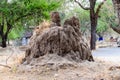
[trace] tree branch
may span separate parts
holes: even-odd
[[[7,28],[7,29],[4,35],[5,35],[6,38],[8,34],[12,28],[12,26],[7,20],[6,18]]]
[[[1,33],[3,33],[4,21],[4,17],[2,12],[2,18],[1,29]]]
[[[1,28],[1,24],[0,27],[0,37],[2,35]]]
[[[23,15],[15,19],[15,21],[17,21],[22,18],[32,15],[33,15],[33,13],[29,13],[25,15]]]
[[[116,27],[112,26],[112,24],[110,24],[110,28],[111,28],[116,32],[119,34],[120,34],[120,28],[118,24]]]
[[[79,1],[75,0],[74,0],[82,9],[86,10],[90,10],[89,6],[87,9],[87,7],[83,7]]]
[[[96,15],[97,17],[99,13],[102,6],[106,0],[105,0],[99,4],[96,10],[95,16]]]

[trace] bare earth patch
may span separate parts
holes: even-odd
[[[4,68],[0,67],[0,80],[120,80],[120,66],[112,63],[103,61],[96,59],[95,58],[95,62],[82,61],[81,63],[78,63],[67,59],[54,54],[52,54],[46,55],[37,59],[33,59],[30,64],[21,64],[23,65],[18,64],[20,60],[24,55],[23,52],[18,54],[18,51],[14,51],[14,55],[8,60],[8,64],[11,68],[11,69],[3,67]],[[1,56],[0,57],[0,63],[3,64],[5,56],[8,57],[11,55],[6,55],[7,54],[4,50],[1,54],[1,51],[0,52]],[[7,50],[8,54],[11,51],[11,48],[8,52]],[[18,57],[18,58],[16,60],[16,57]],[[15,55],[17,54],[17,56]],[[20,56],[19,58],[18,56]],[[4,53],[4,56],[3,54]]]

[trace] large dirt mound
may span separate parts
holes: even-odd
[[[73,60],[77,62],[80,62],[82,60],[86,60],[93,61],[93,56],[92,58],[91,52],[87,44],[82,38],[81,33],[79,27],[79,20],[77,18],[73,17],[65,21],[64,25],[62,26],[53,26],[49,28],[47,26],[47,29],[44,29],[43,28],[42,33],[33,35],[30,41],[29,47],[26,51],[25,60],[28,64],[33,58],[40,58],[38,57],[43,56],[47,54],[57,54],[59,56],[67,58],[69,60]],[[37,31],[39,31],[38,29]]]

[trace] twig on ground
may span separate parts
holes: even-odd
[[[7,62],[12,55],[13,55],[14,51],[14,50],[11,49],[12,51],[11,55],[7,57],[9,58],[6,59],[6,64],[7,66]]]
[[[0,64],[0,66],[7,67],[8,68],[12,68],[10,66],[6,65]]]

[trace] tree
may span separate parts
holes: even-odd
[[[112,25],[111,23],[111,28],[115,31],[120,34],[120,0],[112,0],[116,14],[117,14],[118,21],[117,21],[116,25]]]
[[[114,7],[113,9],[112,1],[107,1],[103,6],[101,9],[100,13],[98,14],[100,15],[98,21],[97,30],[97,34],[103,35],[109,33],[110,29],[111,31],[110,25],[112,22],[113,26],[115,21],[113,21],[115,18]],[[109,5],[109,6],[108,7],[108,5]],[[109,15],[109,13],[110,13],[110,14]]]
[[[99,15],[100,10],[102,6],[106,0],[105,0],[99,4],[97,8],[95,7],[96,3],[97,0],[89,0],[90,5],[89,3],[90,6],[88,7],[84,7],[79,1],[75,0],[74,0],[79,6],[85,10],[89,10],[90,11],[90,15],[91,27],[91,37],[90,46],[91,50],[97,49],[96,48],[96,29]],[[96,9],[96,10],[95,11],[95,9]]]
[[[49,19],[49,17],[48,13],[49,13],[53,10],[57,8],[60,4],[58,1],[48,0],[49,1],[43,0],[13,0],[9,2],[8,0],[1,0],[0,7],[0,34],[2,41],[2,46],[3,48],[7,46],[6,43],[8,36],[8,35],[12,29],[17,25],[15,25],[17,22],[21,22],[21,24],[25,24],[28,21],[32,19],[38,20],[36,21],[38,22],[43,19]]]

